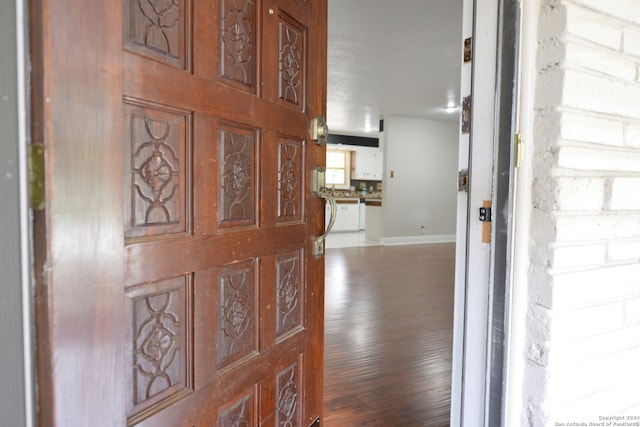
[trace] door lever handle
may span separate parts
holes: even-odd
[[[319,259],[324,253],[324,242],[327,236],[330,232],[334,225],[337,213],[337,207],[336,202],[333,196],[327,192],[327,188],[324,187],[319,189],[316,193],[317,196],[322,198],[328,201],[330,205],[330,218],[325,231],[322,235],[315,238],[314,241],[313,252],[316,259]]]
[[[327,236],[330,232],[334,224],[337,213],[337,207],[336,202],[332,195],[328,192],[328,188],[326,186],[325,174],[326,170],[324,166],[317,166],[313,171],[313,190],[315,195],[328,201],[330,205],[330,218],[325,231],[321,236],[315,237],[313,247],[313,253],[316,259],[319,259],[324,253],[324,242]]]

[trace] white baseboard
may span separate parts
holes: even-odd
[[[405,245],[419,244],[434,243],[447,243],[456,241],[456,234],[450,235],[426,235],[412,236],[390,237],[380,238],[380,244],[384,246]]]

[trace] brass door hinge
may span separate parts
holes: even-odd
[[[45,177],[44,154],[44,145],[32,143],[28,145],[28,166],[29,188],[29,204],[31,209],[36,210],[42,210],[45,206],[45,188],[44,181]]]
[[[458,192],[468,192],[469,190],[469,174],[468,169],[464,169],[459,171],[458,172]]]
[[[525,152],[525,146],[524,141],[520,133],[514,133],[514,167],[519,168],[524,160]]]

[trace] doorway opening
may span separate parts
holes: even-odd
[[[462,54],[463,1],[405,5],[402,9],[382,1],[370,2],[329,0],[329,74],[327,120],[332,133],[380,138],[385,167],[382,183],[382,205],[399,206],[398,211],[386,214],[397,219],[396,231],[390,229],[384,246],[373,246],[362,233],[336,233],[328,236],[326,256],[325,333],[325,422],[328,426],[365,424],[373,419],[392,425],[448,424],[450,413],[455,243],[458,151]],[[424,174],[429,172],[423,161],[412,164],[411,157],[422,147],[402,147],[400,155],[393,151],[400,141],[431,141],[420,130],[442,122],[451,128],[445,141],[455,149],[439,183]],[[414,204],[414,200],[430,190],[450,203]],[[447,216],[450,228],[438,221],[437,215]],[[357,54],[344,56],[345,51],[355,47]],[[384,119],[384,129],[376,129],[379,119]],[[413,216],[420,216],[422,211],[429,212],[415,223]],[[409,93],[423,93],[418,100]],[[444,187],[447,194],[436,193]]]

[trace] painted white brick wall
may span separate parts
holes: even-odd
[[[571,422],[598,422],[600,416],[640,415],[640,273],[640,0],[539,0],[535,128],[531,163],[533,174],[527,329],[523,424],[531,426],[553,426]]]
[[[609,208],[612,210],[627,210],[640,211],[640,177],[620,177],[612,179],[612,184],[610,202]]]

